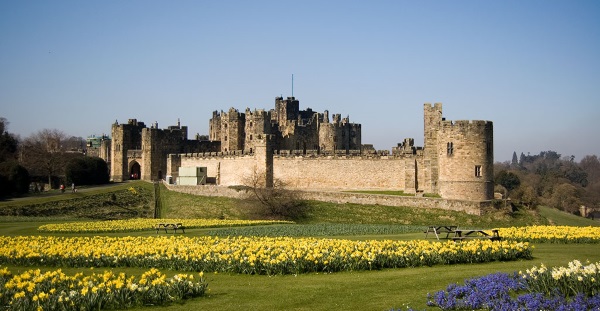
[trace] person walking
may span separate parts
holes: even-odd
[[[72,193],[75,193],[76,192],[76,188],[74,183],[72,183]]]

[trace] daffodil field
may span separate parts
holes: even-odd
[[[154,230],[157,223],[180,223],[184,224],[185,228],[202,228],[225,227],[250,226],[260,225],[281,224],[290,224],[294,222],[286,221],[256,220],[232,220],[210,219],[156,219],[138,218],[135,219],[99,221],[79,222],[41,225],[37,230],[41,232],[64,233],[92,233],[115,232],[130,232]]]
[[[534,246],[530,243],[599,243],[600,230],[596,227],[539,226],[499,228],[502,240],[476,239],[455,242],[451,240],[353,240],[309,237],[305,236],[389,234],[416,233],[422,230],[419,226],[329,225],[299,225],[284,221],[256,221],[201,219],[132,219],[128,220],[49,224],[38,227],[38,232],[55,233],[47,236],[0,236],[0,265],[27,267],[32,270],[14,272],[0,266],[0,306],[8,310],[80,310],[123,309],[137,306],[166,304],[183,299],[202,296],[208,290],[203,274],[209,272],[243,274],[282,275],[367,270],[532,259]],[[467,282],[465,286],[502,286],[515,283],[513,291],[522,291],[526,288],[540,297],[546,297],[558,289],[567,293],[565,297],[598,296],[599,263],[584,265],[574,260],[565,268],[534,267],[515,276],[494,274]],[[157,223],[183,223],[186,228],[246,227],[216,230],[204,236],[193,234],[102,236],[63,236],[62,233],[101,233],[153,231]],[[462,306],[473,307],[472,302],[453,296],[461,287],[451,287],[430,297],[430,305],[446,310]],[[147,269],[141,276],[130,276],[108,270],[101,273],[81,272],[70,276],[63,273],[61,268],[79,268],[83,272],[87,268],[122,268],[129,267]],[[169,278],[157,269],[182,272]],[[55,267],[45,273],[30,267]],[[528,307],[545,300],[528,300]],[[478,296],[473,296],[474,301],[486,301]],[[252,226],[284,224],[280,226]],[[589,304],[596,300],[585,300]]]
[[[501,237],[520,241],[524,241],[536,243],[600,243],[600,227],[584,227],[562,226],[528,226],[526,227],[520,227],[500,228],[499,233]]]
[[[225,238],[211,237],[189,237],[178,235],[174,236],[126,237],[69,237],[39,236],[0,237],[0,263],[28,266],[37,265],[76,267],[154,267],[182,271],[210,271],[252,274],[294,274],[312,272],[328,272],[409,267],[431,265],[515,260],[532,258],[532,247],[527,242],[476,240],[459,243],[451,242],[434,242],[422,240],[408,241],[355,241],[335,239],[302,238],[238,237]]]
[[[0,268],[0,305],[6,310],[78,310],[122,309],[136,306],[151,305],[160,305],[188,298],[203,296],[208,286],[201,273],[197,275],[189,274],[177,274],[170,278],[156,269],[151,269],[144,273],[139,278],[121,273],[116,274],[111,271],[106,271],[99,273],[67,275],[60,270],[50,271],[42,273],[39,269],[14,274],[6,268]]]

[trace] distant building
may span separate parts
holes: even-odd
[[[93,135],[86,137],[86,155],[88,156],[99,157],[106,160],[110,164],[110,148],[111,140],[109,136],[103,134],[103,135],[99,136]]]

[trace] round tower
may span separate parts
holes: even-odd
[[[493,123],[489,121],[464,121],[442,121],[440,129],[437,134],[437,157],[439,164],[438,186],[440,195],[446,199],[458,199],[476,201],[484,201],[493,199]]]

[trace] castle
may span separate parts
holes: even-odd
[[[111,177],[114,182],[137,178],[150,181],[170,178],[177,179],[179,167],[206,167],[207,182],[222,186],[243,185],[249,176],[259,171],[268,186],[273,179],[279,179],[291,189],[366,190],[397,190],[417,195],[432,194],[449,200],[486,201],[493,199],[493,123],[489,121],[449,121],[442,117],[442,104],[424,104],[424,147],[415,147],[413,138],[407,138],[390,152],[377,152],[361,143],[361,126],[335,114],[330,122],[328,110],[323,113],[299,109],[299,101],[293,97],[276,97],[275,108],[268,111],[246,109],[244,114],[233,108],[226,112],[214,112],[209,122],[209,136],[187,140],[187,127],[178,124],[161,130],[156,123],[149,128],[143,123],[131,118],[127,124],[112,124],[111,159]]]

